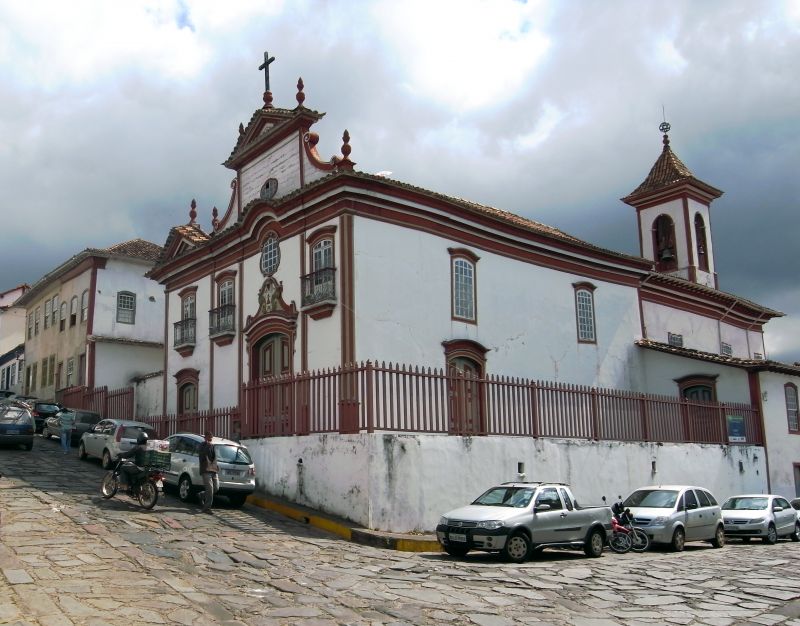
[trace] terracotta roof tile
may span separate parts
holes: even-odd
[[[109,246],[106,251],[112,254],[141,259],[154,262],[158,259],[162,251],[162,247],[158,245],[139,238]]]

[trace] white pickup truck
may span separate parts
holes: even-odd
[[[548,547],[582,549],[587,556],[600,557],[611,530],[612,510],[607,506],[580,507],[567,484],[560,483],[524,482],[508,482],[491,488],[469,505],[446,513],[440,520],[436,530],[438,540],[446,552],[453,556],[464,556],[471,550],[499,552],[507,559],[518,563],[527,560],[533,552]]]

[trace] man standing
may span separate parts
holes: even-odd
[[[205,441],[200,445],[199,452],[199,457],[200,473],[203,479],[204,487],[204,492],[201,498],[202,507],[201,511],[205,513],[212,514],[211,507],[213,503],[214,495],[219,489],[218,466],[216,460],[215,447],[211,444],[213,436],[210,431],[206,431],[204,434]]]
[[[71,445],[71,441],[72,431],[75,425],[75,419],[76,415],[73,411],[63,410],[58,414],[61,424],[61,440],[63,452],[65,455],[69,453]]]

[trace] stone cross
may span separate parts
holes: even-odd
[[[265,91],[270,92],[269,75],[269,66],[275,59],[275,57],[269,57],[268,52],[264,51],[264,62],[259,66],[258,70],[265,70]]]

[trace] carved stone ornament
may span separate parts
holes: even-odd
[[[277,178],[268,178],[262,186],[260,192],[260,199],[265,200],[270,200],[276,195],[278,188],[278,183]]]
[[[259,307],[258,314],[262,315],[277,311],[281,311],[285,308],[282,303],[282,284],[272,277],[269,277],[265,279],[259,292]]]

